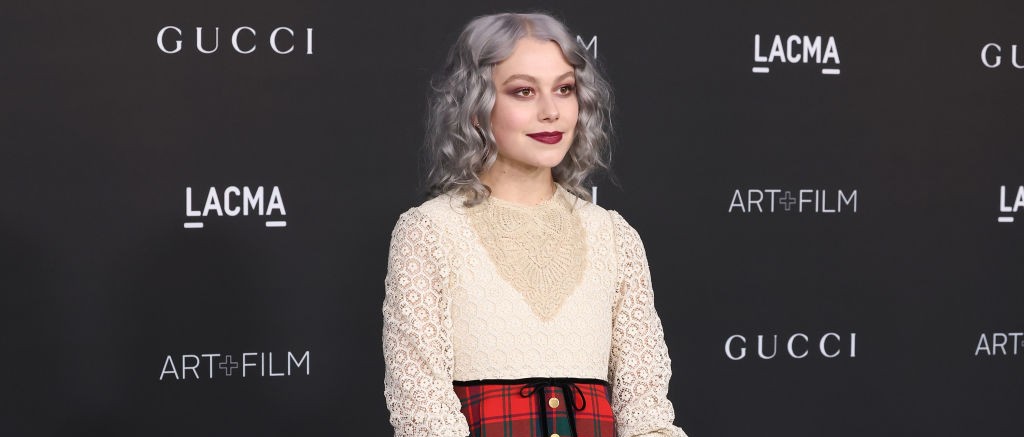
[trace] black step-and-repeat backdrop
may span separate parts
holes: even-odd
[[[381,309],[389,234],[400,213],[422,202],[419,159],[427,84],[463,25],[477,14],[541,8],[561,17],[607,68],[618,96],[614,166],[619,185],[596,179],[599,205],[620,211],[644,237],[674,370],[670,394],[679,424],[692,436],[1021,435],[1024,400],[1024,104],[1024,3],[1017,1],[953,2],[620,2],[333,2],[12,2],[0,17],[0,137],[3,399],[0,435],[123,436],[390,435],[382,388]]]

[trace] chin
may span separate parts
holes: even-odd
[[[551,168],[557,167],[564,159],[564,154],[562,157],[556,160],[545,160],[538,164],[538,167]]]

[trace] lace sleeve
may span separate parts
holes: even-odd
[[[654,297],[646,253],[638,233],[616,211],[611,211],[617,248],[618,266],[616,285],[617,293],[613,315],[613,329],[609,376],[612,392],[612,406],[616,421],[617,434],[622,437],[687,437],[682,429],[673,425],[675,415],[672,403],[667,399],[671,370],[670,360],[661,322],[654,305]]]
[[[429,218],[413,207],[401,215],[392,233],[388,261],[383,309],[383,347],[385,362],[384,392],[395,437],[465,437],[469,435],[468,423],[461,411],[461,404],[452,385],[454,356],[451,338],[452,323],[449,314],[449,280],[451,273],[439,231]]]

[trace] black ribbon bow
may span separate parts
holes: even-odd
[[[542,381],[527,383],[521,389],[519,394],[523,397],[528,397],[537,392],[538,406],[538,412],[543,415],[541,422],[543,427],[543,437],[550,436],[547,423],[547,409],[545,408],[544,389],[547,387],[556,387],[560,388],[563,394],[566,404],[567,415],[571,432],[571,437],[576,437],[577,434],[574,411],[586,409],[586,400],[581,389],[574,382],[561,381],[556,378],[549,378]],[[575,393],[578,392],[583,403],[577,406]]]

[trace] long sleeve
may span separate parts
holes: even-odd
[[[618,271],[616,280],[617,292],[613,316],[612,344],[609,371],[609,380],[612,390],[612,407],[617,423],[617,434],[622,437],[687,437],[682,429],[673,425],[675,415],[672,403],[667,399],[671,370],[671,364],[661,322],[654,305],[654,296],[646,253],[638,233],[616,211],[611,211],[615,232]]]
[[[428,217],[413,207],[401,215],[392,233],[385,284],[383,343],[385,366],[384,392],[395,437],[465,437],[469,435],[468,423],[461,411],[461,403],[452,385],[454,356],[451,337],[452,323],[449,312],[450,298],[449,282],[452,274],[439,230]]]

